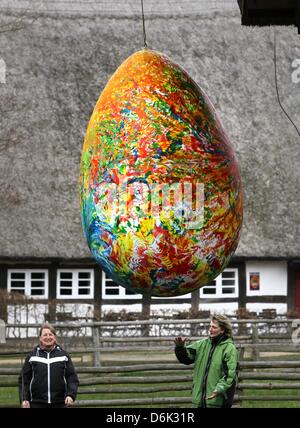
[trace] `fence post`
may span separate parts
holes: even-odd
[[[0,343],[6,343],[6,326],[4,321],[0,319]]]
[[[239,344],[241,345],[237,345],[237,347],[239,354],[239,361],[243,361],[245,356],[245,346],[244,348],[243,344]]]
[[[94,358],[94,366],[96,367],[100,367],[101,365],[100,356],[100,352],[99,348],[100,344],[99,335],[99,328],[97,325],[93,325],[92,331],[93,341],[93,345],[95,349],[93,354]]]
[[[150,318],[151,302],[151,295],[149,294],[145,294],[143,295],[142,304],[142,319],[147,320],[151,319]],[[141,327],[141,336],[144,337],[149,337],[150,335],[150,324],[146,323],[148,324],[142,324]]]
[[[252,351],[252,359],[255,360],[255,361],[260,359],[260,355],[259,350],[255,345],[259,344],[258,343],[258,328],[256,324],[253,324],[252,329],[252,346],[253,344]]]

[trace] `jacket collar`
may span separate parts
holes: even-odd
[[[223,342],[230,338],[225,334],[221,334],[217,336],[212,338],[209,338],[212,344],[216,346],[217,345],[221,343],[222,342]]]
[[[57,344],[55,345],[54,346],[49,352],[47,349],[43,348],[39,345],[36,346],[36,351],[40,352],[39,351],[50,353],[56,350],[59,350],[60,348]]]

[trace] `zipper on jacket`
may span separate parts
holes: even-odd
[[[213,354],[217,346],[222,340],[224,337],[224,335],[220,335],[222,336],[215,342],[212,342],[212,346],[210,350],[207,363],[203,380],[202,385],[201,405],[201,407],[207,408],[206,407],[206,393],[207,381],[209,370],[211,365],[212,359]]]
[[[32,367],[32,376],[29,386],[30,397],[30,401],[32,401],[33,400],[32,387],[33,382],[35,377],[35,373],[33,365]],[[36,354],[34,355],[39,356],[39,353],[40,349],[38,346],[36,349]]]
[[[51,401],[51,397],[50,380],[50,352],[47,352],[47,361],[48,359],[47,369],[48,391],[48,402],[50,405]]]
[[[33,373],[32,378],[29,385],[30,399],[31,402],[33,398],[32,389],[32,385],[34,380],[35,374],[34,370],[32,367]]]

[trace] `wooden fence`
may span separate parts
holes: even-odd
[[[152,364],[134,365],[111,368],[103,368],[104,375],[101,380],[102,387],[91,388],[90,380],[83,380],[81,392],[81,398],[84,394],[117,393],[118,398],[106,400],[92,399],[86,400],[80,398],[77,405],[85,407],[107,407],[128,406],[132,407],[140,405],[154,406],[161,405],[173,407],[191,407],[192,367],[180,365],[179,363]],[[273,391],[299,388],[300,373],[290,372],[300,368],[300,361],[255,361],[247,362],[242,360],[239,376],[239,381],[234,402],[234,407],[242,407],[245,401],[300,401],[300,395],[280,395],[268,394],[268,391]],[[128,398],[129,393],[147,394],[145,398]],[[264,390],[266,394],[258,396],[249,395],[249,391]],[[162,393],[168,393],[167,397],[161,397]],[[255,379],[258,383],[252,383]],[[82,388],[88,384],[88,388]],[[134,371],[134,376],[130,375]],[[105,376],[110,373],[110,377]],[[125,398],[120,398],[122,394]],[[142,375],[138,376],[139,371]],[[108,382],[109,387],[105,386]]]
[[[97,341],[97,337],[104,339],[127,337],[162,337],[175,336],[180,334],[188,336],[201,336],[206,335],[210,321],[209,319],[188,319],[184,320],[168,319],[148,319],[150,320],[127,321],[71,322],[67,323],[62,322],[54,324],[58,332],[60,337],[67,341],[85,336],[94,342]],[[287,335],[290,337],[294,329],[298,326],[297,321],[300,321],[286,318],[278,318],[274,319],[232,319],[233,332],[234,336],[241,335]],[[37,337],[40,324],[23,324],[6,324],[6,340],[14,339],[33,338]]]
[[[61,333],[62,344],[72,355],[80,380],[78,400],[76,406],[81,407],[191,407],[192,366],[185,366],[177,362],[174,353],[174,337],[182,332],[200,334],[190,337],[191,341],[206,336],[209,320],[173,320],[160,322],[148,320],[144,321],[123,323],[111,322],[78,325],[60,324],[55,326]],[[235,333],[235,342],[240,351],[240,371],[234,406],[243,407],[249,402],[256,404],[260,402],[290,401],[297,405],[300,397],[297,393],[300,387],[300,345],[297,340],[293,340],[293,320],[238,320],[234,323]],[[17,379],[23,359],[29,349],[27,345],[36,343],[36,336],[24,340],[8,338],[6,343],[0,345],[0,388],[17,387]],[[89,338],[65,334],[76,329],[91,328]],[[3,363],[16,358],[19,362],[17,368]],[[162,330],[173,334],[168,336],[158,335]],[[129,335],[134,331],[133,327],[137,327],[135,335]],[[153,326],[159,325],[159,330],[153,330]],[[149,335],[143,335],[145,326]],[[286,355],[293,359],[288,362]]]
[[[172,347],[174,338],[179,335],[188,336],[191,341],[207,336],[207,332],[210,320],[189,319],[185,320],[151,320],[116,322],[59,323],[55,324],[61,345],[73,353],[93,353],[94,366],[101,366],[101,357],[107,353],[130,352],[148,352],[150,347],[153,352],[166,351]],[[232,320],[233,331],[236,345],[241,348],[241,352],[252,352],[252,359],[259,359],[260,353],[270,348],[283,347],[291,352],[297,351],[300,344],[300,338],[293,338],[293,333],[297,326],[296,320],[286,319],[279,319]],[[6,344],[0,344],[0,353],[9,353],[17,347],[22,353],[36,344],[40,324],[8,324],[6,328]]]
[[[77,371],[80,379],[80,383],[77,407],[104,407],[108,408],[117,407],[157,407],[161,406],[168,407],[191,407],[192,367],[174,363],[165,362],[161,363],[141,364],[133,364],[118,366],[96,367],[86,367],[78,366]],[[270,391],[298,390],[300,386],[300,360],[294,361],[240,361],[239,381],[234,402],[234,407],[242,407],[246,401],[258,402],[263,401],[287,401],[300,402],[300,395],[292,394],[270,394]],[[0,388],[17,386],[17,377],[20,369],[12,368],[0,368]],[[264,395],[254,395],[248,393],[255,390],[264,390]],[[101,397],[111,395],[109,399]],[[85,395],[89,395],[89,399],[85,399]]]

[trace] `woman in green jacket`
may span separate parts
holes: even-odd
[[[235,388],[237,380],[238,364],[238,352],[232,340],[232,327],[229,319],[222,315],[214,315],[211,320],[208,332],[210,337],[195,342],[190,345],[186,345],[186,338],[178,337],[175,338],[175,353],[178,360],[184,364],[194,364],[192,399],[193,406],[203,408],[228,408],[232,405]]]

